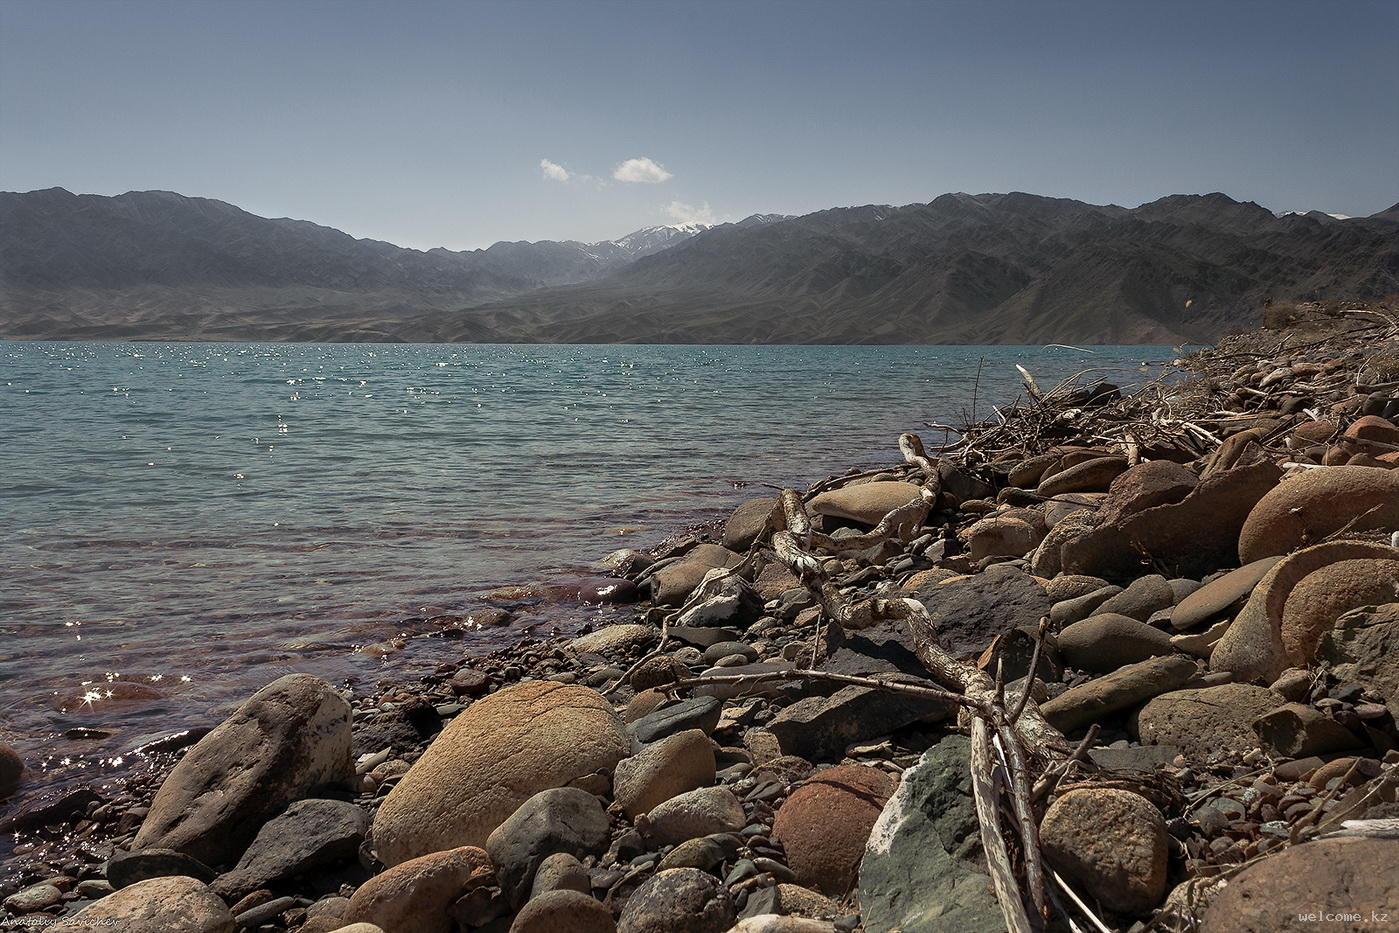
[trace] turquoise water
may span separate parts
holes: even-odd
[[[922,423],[954,421],[970,409],[975,384],[982,416],[1019,391],[1018,361],[1045,385],[1086,367],[1106,367],[1113,382],[1137,379],[1139,363],[1171,359],[1171,348],[859,347],[751,347],[0,343],[0,636],[0,711],[9,739],[32,753],[57,747],[51,778],[94,767],[142,733],[204,722],[281,672],[305,669],[341,682],[410,675],[450,657],[517,639],[526,625],[567,626],[604,611],[548,599],[523,609],[517,625],[457,640],[411,639],[400,649],[394,636],[434,630],[431,616],[480,608],[483,593],[504,584],[569,582],[589,572],[590,563],[616,547],[650,544],[768,490],[747,482],[802,483],[854,465],[896,461],[898,433],[920,429],[930,445],[942,436]],[[130,700],[104,695],[112,676],[141,679],[161,695]],[[112,729],[111,738],[80,746],[56,736],[79,725]]]

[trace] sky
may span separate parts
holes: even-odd
[[[1369,214],[1399,202],[1399,2],[1086,2],[726,0],[439,2],[435,0],[173,0],[0,0],[0,191],[63,187],[82,194],[161,189],[226,200],[260,215],[297,217],[410,247],[475,248],[500,240],[607,239],[657,223],[733,221],[756,212],[799,214],[836,206],[925,202],[944,192],[1020,191],[1132,206],[1172,193],[1222,192],[1275,209]]]

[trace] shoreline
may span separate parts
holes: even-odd
[[[1223,875],[1286,844],[1273,823],[1334,816],[1347,791],[1395,772],[1379,745],[1399,746],[1392,713],[1368,686],[1289,683],[1286,694],[1252,645],[1232,670],[1202,668],[1260,582],[1218,606],[1244,547],[1239,531],[1283,476],[1278,463],[1360,457],[1388,465],[1385,428],[1348,409],[1323,432],[1307,403],[1277,402],[1296,386],[1356,384],[1368,364],[1351,333],[1292,350],[1267,334],[1231,338],[1192,357],[1189,388],[1152,385],[1139,394],[1033,386],[1026,402],[999,410],[1003,423],[973,427],[950,451],[905,449],[903,464],[830,476],[809,486],[797,504],[741,504],[714,541],[686,533],[652,550],[608,556],[622,586],[651,586],[652,606],[638,603],[629,623],[520,643],[438,669],[417,683],[392,683],[354,698],[334,732],[354,766],[303,784],[286,802],[319,795],[312,788],[337,782],[336,799],[365,813],[354,858],[293,867],[246,890],[227,879],[241,852],[162,833],[181,853],[157,868],[148,855],[109,860],[133,841],[151,849],[157,785],[199,757],[194,733],[105,797],[73,791],[54,805],[8,812],[0,824],[41,840],[17,846],[1,896],[18,896],[58,877],[69,879],[20,903],[23,917],[53,916],[103,892],[118,861],[130,890],[171,875],[209,876],[221,908],[247,928],[327,933],[343,921],[377,918],[386,933],[416,929],[513,930],[533,900],[581,903],[557,892],[576,893],[606,908],[610,922],[696,896],[730,918],[782,913],[825,925],[789,929],[875,930],[900,911],[928,908],[927,898],[897,884],[900,867],[930,842],[886,803],[933,784],[967,817],[973,800],[949,762],[966,762],[965,740],[945,704],[876,689],[867,680],[949,685],[929,672],[918,643],[896,624],[856,625],[848,608],[913,597],[931,613],[942,649],[981,662],[1013,698],[1033,672],[1030,707],[1073,740],[1095,724],[1103,754],[1068,762],[1039,831],[1049,854],[1066,839],[1109,837],[1121,827],[1091,826],[1093,809],[1123,808],[1116,822],[1153,842],[1097,905],[1120,918],[1149,918],[1172,886]],[[364,892],[409,865],[427,827],[412,817],[443,806],[442,789],[410,774],[462,749],[436,741],[470,728],[504,697],[528,694],[521,721],[547,713],[548,697],[563,692],[599,714],[540,762],[577,758],[578,746],[613,745],[615,750],[570,765],[509,809],[565,788],[611,805],[595,838],[550,846],[578,862],[584,882],[540,891],[540,865],[496,837],[509,812],[455,832],[457,843],[416,853],[426,858],[491,856],[462,875],[449,902],[411,907],[383,898],[368,906]],[[1176,712],[1144,727],[1145,709],[1181,692],[1230,690],[1231,702],[1279,719],[1250,740],[1249,722],[1206,723],[1235,754],[1218,761],[1200,753]],[[1002,919],[971,833],[946,852],[946,878],[974,886],[962,929],[994,928]],[[1304,780],[1327,763],[1291,775],[1278,765],[1314,758],[1311,732],[1330,730],[1329,757],[1360,760],[1316,787]],[[1150,420],[1142,412],[1191,408],[1200,397],[1238,402],[1239,417]],[[1340,533],[1363,542],[1346,560],[1388,560],[1362,509]],[[820,525],[785,562],[777,533],[800,526],[803,514]],[[1226,795],[1263,762],[1273,780],[1246,802]],[[1080,896],[1101,869],[1090,856],[1066,871]],[[809,549],[833,590],[796,576]],[[1228,477],[1227,493],[1201,510],[1190,500]],[[887,519],[916,502],[920,488],[931,495],[917,519]],[[797,672],[817,669],[856,680],[823,685]],[[1199,526],[1171,529],[1171,509],[1189,508]],[[1165,509],[1148,527],[1130,525],[1132,514]],[[1200,618],[1181,626],[1175,613],[1198,602]],[[1111,790],[1096,785],[1105,769],[1122,767]],[[1160,530],[1144,561],[1128,553]],[[102,858],[74,857],[76,839]],[[466,782],[491,780],[488,761]],[[1302,358],[1331,351],[1340,365]],[[871,832],[889,843],[873,856]],[[316,710],[336,705],[317,693]]]

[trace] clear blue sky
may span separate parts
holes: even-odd
[[[0,0],[0,189],[58,187],[101,195],[154,187],[227,200],[260,214],[299,217],[413,247],[474,247],[502,239],[605,238],[678,217],[736,219],[754,212],[802,213],[831,206],[926,201],[945,191],[1024,191],[1132,206],[1169,193],[1221,191],[1274,208],[1369,214],[1399,200],[1399,2],[1318,2],[738,2],[518,2],[175,0]]]

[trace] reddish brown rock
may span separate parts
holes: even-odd
[[[861,765],[841,765],[821,771],[803,783],[782,805],[773,824],[773,834],[785,847],[789,865],[796,874],[798,882],[833,897],[843,897],[855,883],[860,862],[872,828],[894,788],[893,780],[884,771]]]
[[[1206,476],[1181,502],[1144,509],[1062,545],[1062,571],[1116,579],[1135,578],[1152,566],[1169,569],[1172,574],[1196,579],[1218,568],[1235,564],[1239,533],[1254,507],[1276,484],[1282,471],[1272,462],[1259,462]]]
[[[1079,882],[1110,910],[1132,914],[1147,912],[1159,904],[1166,893],[1168,858],[1168,835],[1162,814],[1144,797],[1123,789],[1089,788],[1068,791],[1051,805],[1039,827],[1046,857],[1071,879]]]
[[[1387,469],[1345,466],[1305,470],[1287,478],[1258,500],[1241,529],[1238,540],[1238,554],[1240,562],[1247,563],[1269,556],[1286,553],[1322,540],[1343,528],[1351,532],[1399,527],[1399,473]]]
[[[1271,682],[1290,666],[1307,666],[1315,649],[1317,639],[1338,616],[1327,614],[1332,606],[1340,606],[1364,588],[1338,591],[1334,604],[1328,596],[1328,584],[1341,585],[1352,576],[1318,578],[1317,586],[1304,589],[1290,620],[1301,631],[1315,634],[1289,634],[1286,643],[1283,636],[1284,618],[1289,600],[1298,584],[1329,565],[1349,560],[1392,561],[1399,553],[1387,546],[1367,542],[1339,540],[1309,547],[1284,557],[1261,579],[1235,620],[1216,645],[1210,659],[1211,670],[1231,672],[1238,679]],[[1301,652],[1294,659],[1287,647],[1288,643]]]
[[[494,872],[488,855],[483,849],[472,847],[461,847],[424,855],[399,864],[368,880],[355,891],[344,919],[346,923],[363,922],[372,923],[388,931],[413,931],[417,933],[452,933],[456,926],[448,911],[449,906],[461,896],[478,887],[494,883]]]
[[[1199,482],[1197,476],[1184,466],[1170,461],[1158,460],[1138,464],[1130,468],[1114,479],[1108,490],[1108,496],[1098,514],[1101,523],[1108,524],[1148,508],[1178,502],[1191,492]]]
[[[1204,914],[1203,933],[1313,933],[1320,930],[1368,931],[1384,929],[1388,924],[1373,921],[1371,910],[1389,915],[1391,924],[1399,914],[1399,873],[1392,870],[1399,852],[1399,842],[1385,839],[1337,838],[1314,841],[1285,849],[1250,866],[1228,882]],[[1354,920],[1325,919],[1322,914],[1354,913]]]

